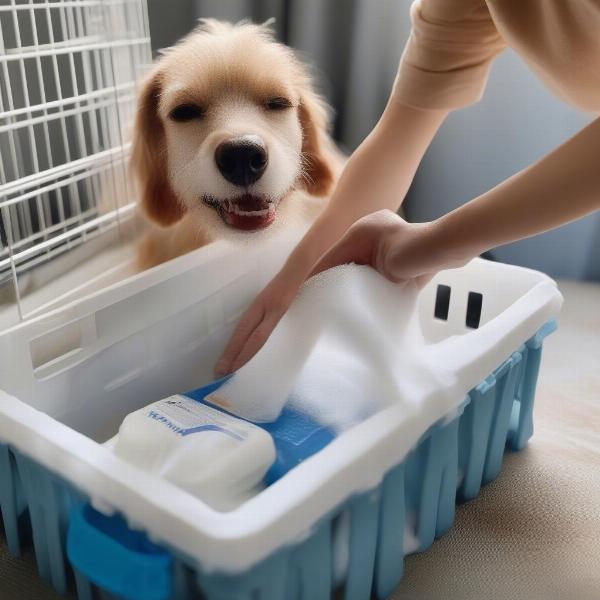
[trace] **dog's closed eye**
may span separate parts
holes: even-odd
[[[202,108],[193,104],[182,104],[172,109],[168,116],[174,121],[179,122],[187,122],[195,119],[199,119],[205,114]]]
[[[287,98],[282,96],[273,97],[268,99],[265,103],[266,109],[276,111],[280,110],[284,110],[293,107],[292,102]]]

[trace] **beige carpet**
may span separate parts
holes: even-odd
[[[18,558],[11,557],[8,553],[4,538],[4,532],[0,528],[0,600],[62,600],[62,597],[58,596],[49,585],[45,584],[37,575],[35,568],[35,558],[30,544],[25,548],[22,557]],[[69,600],[74,600],[75,596],[68,596]]]

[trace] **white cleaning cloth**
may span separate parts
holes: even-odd
[[[296,299],[263,348],[224,385],[208,397],[209,401],[222,406],[234,414],[256,422],[275,421],[286,403],[341,431],[401,398],[410,403],[411,387],[431,380],[421,356],[424,346],[416,306],[418,291],[414,284],[392,284],[368,266],[346,265],[319,274],[305,283]]]

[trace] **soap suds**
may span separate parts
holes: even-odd
[[[295,409],[309,414],[322,423],[342,431],[391,403],[404,400],[410,405],[411,391],[421,386],[430,374],[425,361],[420,360],[424,345],[416,308],[418,290],[414,284],[397,285],[389,282],[368,266],[346,265],[322,273],[306,282],[296,300],[259,353],[208,399],[222,405],[226,404],[233,413],[256,422],[275,420],[287,402]]]

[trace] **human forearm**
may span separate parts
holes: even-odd
[[[311,227],[290,257],[286,266],[290,270],[307,275],[318,258],[356,221],[364,215],[383,209],[398,210],[411,183],[423,155],[448,111],[420,110],[403,105],[391,100],[377,125],[348,160],[335,191],[323,212]]]
[[[476,255],[488,249],[546,231],[581,217],[600,208],[600,119],[597,119],[550,154],[489,191],[438,220],[436,227],[440,248],[446,248],[449,260],[455,255]]]

